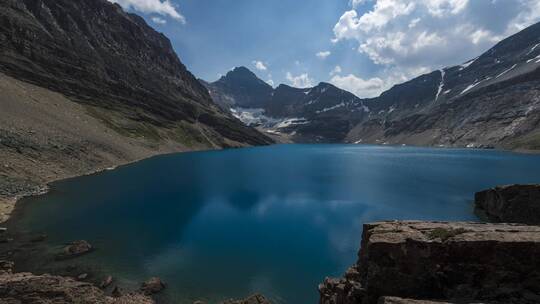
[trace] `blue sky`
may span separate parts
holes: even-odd
[[[330,82],[363,97],[375,96],[395,84],[432,70],[461,63],[478,55],[505,37],[531,24],[540,20],[540,1],[534,0],[312,0],[306,1],[284,0],[111,0],[144,17],[150,25],[170,38],[181,60],[196,76],[209,81],[214,81],[234,67],[243,65],[251,69],[262,79],[276,86],[281,83],[302,87],[315,85],[320,81]]]

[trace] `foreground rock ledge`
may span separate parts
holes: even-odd
[[[351,304],[388,303],[382,297],[391,296],[423,300],[469,303],[479,302],[488,303],[540,303],[540,227],[514,224],[490,224],[455,222],[426,222],[407,221],[403,222],[383,222],[364,225],[363,239],[357,264],[351,267],[342,279],[327,279],[319,287],[321,304]]]
[[[475,194],[475,209],[476,213],[492,222],[501,222],[520,223],[532,225],[540,225],[540,185],[508,185],[506,186],[499,186],[494,188],[479,192]]]
[[[25,303],[41,303],[68,304],[74,303],[81,304],[152,304],[155,302],[150,298],[136,293],[124,295],[118,298],[106,296],[103,291],[91,284],[77,281],[73,279],[64,277],[47,275],[34,275],[30,273],[13,273],[6,272],[0,275],[0,303],[14,304]]]

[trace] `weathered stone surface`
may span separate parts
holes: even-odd
[[[384,222],[364,225],[363,239],[358,261],[343,279],[328,279],[320,285],[321,303],[328,304],[376,303],[379,298],[385,296],[394,296],[417,299],[442,299],[506,303],[540,303],[540,227],[511,224],[454,223],[438,222],[410,222]]]
[[[494,188],[476,193],[475,198],[475,207],[476,211],[480,216],[484,216],[492,222],[501,222],[520,223],[532,225],[540,225],[540,185],[508,185]]]
[[[258,294],[255,294],[245,299],[239,300],[228,300],[222,303],[223,304],[272,304],[272,302],[271,302],[262,295]]]
[[[142,285],[140,289],[144,294],[149,295],[157,293],[164,289],[166,287],[164,283],[162,282],[160,278],[156,277],[152,277],[142,284]]]
[[[70,258],[79,256],[90,252],[93,248],[91,244],[84,240],[79,240],[73,242],[65,247],[62,253],[57,256],[61,259],[66,258]]]
[[[128,294],[118,298],[114,298],[107,296],[98,288],[88,283],[80,282],[70,278],[47,275],[34,275],[30,273],[17,273],[15,274],[4,274],[0,275],[0,303],[13,304],[27,303],[38,304],[48,304],[50,303],[59,304],[151,304],[155,302],[148,297],[138,294]]]

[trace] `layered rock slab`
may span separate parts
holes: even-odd
[[[511,224],[490,224],[455,222],[426,222],[407,221],[403,222],[382,222],[364,225],[363,239],[358,261],[347,273],[343,279],[327,279],[319,287],[322,304],[376,303],[382,296],[393,296],[423,300],[438,299],[471,303],[476,301],[495,303],[540,303],[540,227]]]

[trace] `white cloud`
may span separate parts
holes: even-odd
[[[331,53],[330,51],[322,51],[317,53],[316,52],[316,56],[319,58],[324,60],[325,59],[332,54]]]
[[[361,79],[363,78],[358,77],[353,74],[348,74],[350,75],[344,76],[336,75],[331,78],[330,83],[340,88],[348,91],[362,98],[373,97],[377,96],[386,88],[383,80],[379,78]]]
[[[170,0],[108,0],[113,3],[117,3],[125,9],[131,9],[139,12],[148,14],[152,13],[157,14],[164,16],[168,16],[182,23],[186,23],[185,18],[171,2]]]
[[[337,65],[339,66],[335,66],[334,69],[328,74],[331,76],[338,74],[339,74],[343,71],[342,70],[341,66]]]
[[[267,66],[261,61],[258,61],[256,60],[252,62],[256,69],[260,71],[265,71],[267,70]]]
[[[269,79],[266,81],[270,86],[274,87],[275,83],[274,83],[273,79]]]
[[[162,24],[166,24],[166,20],[162,18],[158,17],[152,17],[151,19],[154,23],[164,25]]]
[[[334,42],[349,40],[357,42],[357,50],[376,64],[381,66],[377,74],[384,82],[387,88],[392,81],[411,78],[421,73],[460,63],[477,56],[491,47],[498,41],[540,20],[540,0],[485,0],[481,1],[463,0],[386,0],[356,1],[352,0],[351,4],[352,8],[344,13],[334,27]],[[360,15],[355,7],[360,4],[370,4],[371,8]],[[347,82],[362,85],[361,78],[348,77]],[[335,79],[344,82],[344,77]]]
[[[314,80],[306,73],[301,74],[297,76],[293,76],[290,72],[288,72],[287,71],[286,78],[293,87],[301,88],[305,88],[314,86]]]

